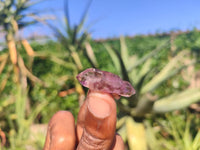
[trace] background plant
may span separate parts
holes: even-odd
[[[5,39],[7,47],[1,54],[0,58],[1,58],[0,72],[1,76],[0,82],[1,88],[0,92],[1,96],[1,115],[1,120],[6,118],[6,122],[2,121],[1,127],[3,131],[7,131],[11,148],[15,148],[19,147],[23,144],[23,140],[27,139],[29,128],[33,121],[37,115],[46,104],[46,102],[42,103],[31,108],[28,95],[28,80],[33,83],[37,82],[42,85],[44,83],[38,78],[32,74],[31,67],[32,59],[33,61],[34,52],[26,39],[20,38],[19,31],[24,28],[30,25],[34,24],[38,22],[38,20],[31,19],[27,19],[27,17],[35,17],[38,12],[31,11],[31,7],[39,2],[27,0],[8,0],[0,2],[0,21],[1,31],[3,31],[5,35]],[[26,55],[21,55],[22,52],[20,50],[26,50]],[[25,58],[28,62],[27,66],[25,63]],[[19,48],[23,46],[23,49]]]
[[[84,28],[85,20],[91,1],[88,4],[79,23],[73,27],[70,22],[69,13],[67,7],[65,11],[66,15],[65,30],[60,30],[51,25],[51,29],[53,29],[58,40],[54,41],[47,40],[43,45],[33,40],[30,46],[27,40],[19,38],[19,30],[37,22],[39,18],[33,13],[29,14],[32,3],[20,0],[16,1],[1,1],[0,10],[0,23],[5,34],[9,34],[10,38],[6,37],[8,48],[0,52],[0,85],[0,125],[1,129],[0,132],[1,138],[4,132],[8,139],[6,143],[7,149],[21,149],[29,147],[37,149],[41,149],[43,145],[45,133],[34,134],[35,139],[30,139],[33,131],[46,128],[46,124],[54,113],[59,110],[70,110],[76,118],[78,111],[80,102],[87,91],[80,86],[75,77],[82,70],[89,67],[97,67],[102,70],[110,71],[119,75],[126,80],[129,80],[137,90],[137,95],[128,99],[121,98],[118,102],[118,118],[117,128],[126,143],[127,149],[154,149],[159,147],[161,149],[170,149],[173,147],[177,149],[186,149],[192,146],[194,149],[198,149],[199,134],[198,127],[198,115],[193,112],[197,112],[199,97],[199,87],[191,83],[198,81],[198,74],[199,66],[198,62],[200,33],[196,29],[190,32],[162,34],[143,36],[127,37],[105,40],[94,40],[90,39],[90,33]],[[190,107],[190,114],[184,112],[191,103],[195,103],[196,108]],[[25,22],[28,15],[37,19],[30,22]],[[192,79],[188,73],[192,65],[193,68]],[[12,6],[17,9],[11,9]]]
[[[120,43],[121,51],[117,51],[115,48],[111,48],[109,45],[105,44],[105,46],[111,58],[116,69],[121,76],[126,80],[132,82],[132,83],[136,89],[137,94],[129,99],[123,99],[117,104],[120,108],[119,116],[132,116],[134,118],[140,118],[145,116],[150,113],[152,114],[163,113],[180,109],[187,107],[191,104],[200,101],[200,91],[199,87],[185,89],[184,91],[178,87],[173,88],[172,83],[171,84],[172,89],[171,90],[163,88],[162,87],[166,81],[171,82],[179,82],[174,76],[179,73],[182,69],[186,68],[190,65],[197,63],[195,59],[191,59],[188,51],[184,50],[178,53],[167,61],[161,64],[161,68],[156,67],[158,66],[153,66],[153,56],[158,53],[165,48],[167,48],[168,42],[164,41],[154,50],[144,55],[140,58],[136,55],[129,56],[127,48],[125,41],[123,37],[120,37]],[[128,140],[130,148],[133,149],[139,145],[143,145],[143,148],[135,148],[138,149],[145,149],[145,135],[144,126],[138,123],[134,123],[133,119],[130,117],[126,117],[126,119],[123,117],[121,122],[119,126],[121,134],[125,134],[128,136],[123,140]],[[184,64],[185,60],[192,60],[189,65]],[[131,138],[133,136],[138,136],[138,141],[136,141]],[[135,134],[139,129],[141,134]],[[158,90],[160,87],[162,91]],[[157,68],[160,71],[156,71]],[[140,138],[141,135],[144,138]]]
[[[64,29],[60,29],[50,24],[49,25],[53,30],[57,39],[62,45],[65,50],[64,52],[66,55],[62,59],[67,62],[69,63],[69,62],[73,64],[75,68],[73,72],[74,72],[73,76],[76,77],[77,73],[90,66],[97,67],[97,62],[89,44],[88,43],[90,39],[90,34],[88,33],[88,29],[85,29],[85,23],[88,12],[90,6],[92,1],[90,0],[86,7],[78,24],[72,25],[71,23],[68,6],[68,1],[65,2],[65,15],[64,22],[65,20],[65,25]],[[80,105],[82,104],[85,97],[85,93],[83,89],[77,81],[75,77],[73,81],[75,84],[75,88],[76,90],[79,94],[79,101]],[[87,61],[91,65],[87,66],[88,65]]]
[[[191,114],[191,112],[187,111],[182,111],[180,112],[176,113],[178,112],[169,113],[165,114],[165,119],[162,118],[162,119],[158,117],[153,124],[155,125],[151,125],[151,120],[147,120],[146,119],[145,124],[147,128],[146,133],[147,140],[150,149],[154,149],[156,147],[159,149],[163,150],[167,149],[186,150],[198,150],[200,147],[200,145],[198,141],[200,140],[200,132],[198,128],[199,121],[200,120],[196,118],[199,118],[198,114]]]

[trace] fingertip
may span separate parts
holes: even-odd
[[[115,117],[116,115],[116,104],[114,100],[113,96],[110,96],[112,95],[108,93],[96,92],[90,92],[90,93],[87,98],[88,104],[87,106],[89,111],[95,116],[98,118],[105,118],[113,114],[114,114]]]
[[[110,115],[111,111],[110,105],[107,104],[107,102],[101,99],[93,99],[91,96],[91,99],[88,103],[88,109],[92,114],[98,118],[103,118],[101,119],[108,117]]]
[[[74,122],[74,118],[71,112],[67,111],[59,111],[55,113],[52,117],[50,121],[50,123],[53,122],[58,121],[63,119],[69,122]]]
[[[48,125],[48,128],[46,140],[44,148],[44,150],[51,150],[56,149],[63,150],[67,148],[70,150],[74,150],[75,149],[76,139],[75,128],[75,124],[73,116],[71,113],[72,112],[64,111],[59,111],[52,117]]]
[[[110,94],[107,93],[95,92],[93,90],[87,98],[88,103],[87,106],[87,112],[85,116],[85,127],[87,131],[99,138],[104,139],[111,138],[115,136],[116,120],[116,104],[113,98]]]

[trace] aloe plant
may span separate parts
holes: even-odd
[[[29,103],[28,92],[28,79],[34,83],[37,83],[44,86],[44,82],[34,75],[32,73],[31,69],[26,66],[24,59],[24,57],[28,58],[27,60],[33,60],[35,53],[30,45],[26,39],[21,40],[20,37],[19,31],[27,26],[32,25],[39,21],[33,18],[37,16],[38,12],[31,10],[32,6],[42,1],[20,0],[4,0],[0,2],[0,26],[1,32],[5,32],[5,40],[7,47],[2,53],[0,57],[0,77],[1,75],[0,84],[0,89],[1,99],[3,103],[0,107],[2,116],[7,118],[7,123],[3,128],[9,130],[10,134],[9,138],[11,147],[15,149],[16,144],[23,144],[23,140],[27,139],[27,134],[29,130],[29,126],[33,123],[33,121],[37,115],[47,103],[43,103],[40,105],[36,104],[37,109],[36,107],[33,111],[27,107]],[[23,57],[22,56],[19,50],[22,45],[27,54]],[[6,89],[9,94],[9,96],[5,94]],[[31,115],[28,114],[31,112]],[[29,115],[27,118],[27,114]]]
[[[80,56],[80,52],[84,53],[83,52],[85,49],[85,44],[89,41],[90,35],[87,30],[88,29],[84,29],[84,27],[86,19],[88,12],[90,6],[92,1],[90,0],[86,7],[84,12],[83,13],[79,23],[75,25],[72,25],[71,22],[68,7],[68,1],[65,1],[65,25],[64,30],[61,31],[61,30],[54,26],[50,24],[49,23],[50,28],[52,28],[58,41],[63,45],[67,53],[69,53],[70,57],[69,56],[68,60],[74,63],[79,71],[82,70],[83,70],[83,65]],[[86,56],[93,66],[95,66],[97,63],[90,59],[92,56],[87,53],[91,52],[89,45],[87,43],[86,48],[87,46],[87,51],[85,51]]]
[[[130,56],[128,55],[128,51],[125,42],[125,40],[122,36],[120,39],[121,47],[121,54],[116,50],[110,47],[109,45],[105,44],[106,49],[110,55],[114,65],[119,74],[126,80],[130,81],[136,89],[137,95],[131,98],[135,101],[133,105],[134,109],[130,108],[128,109],[131,115],[135,116],[140,115],[144,115],[148,112],[143,113],[143,107],[147,104],[152,104],[151,109],[149,109],[149,112],[153,111],[155,113],[160,113],[163,111],[158,111],[158,107],[165,106],[167,103],[169,107],[165,107],[165,111],[162,112],[166,112],[187,107],[192,103],[199,101],[199,88],[193,89],[189,89],[185,91],[181,91],[171,95],[170,97],[166,96],[161,99],[158,97],[154,99],[147,95],[155,94],[153,92],[161,86],[166,81],[171,78],[189,65],[192,65],[196,63],[195,59],[189,64],[185,66],[184,61],[189,58],[189,52],[185,50],[182,51],[175,56],[168,62],[162,68],[159,72],[152,71],[152,64],[153,58],[151,57],[161,51],[163,47],[167,47],[169,41],[165,41],[162,43],[154,50],[140,58],[136,55]],[[182,99],[183,96],[186,101],[182,101],[182,105],[177,106],[176,104]],[[190,94],[194,95],[193,97],[187,96]],[[176,105],[176,109],[171,107]],[[125,107],[131,106],[130,104]]]
[[[28,55],[29,56],[33,56],[34,52],[33,50],[26,39],[24,39],[20,41],[21,40],[16,38],[18,37],[19,39],[19,30],[20,30],[30,25],[32,25],[38,22],[38,20],[33,19],[33,16],[37,16],[38,12],[31,11],[31,7],[40,2],[42,1],[39,1],[21,0],[8,0],[4,1],[0,1],[0,23],[1,29],[5,34],[5,38],[7,46],[9,51],[8,50],[10,60],[6,60],[6,64],[9,65],[9,62],[11,62],[13,66],[13,70],[15,74],[15,78],[14,82],[15,82],[19,83],[21,74],[22,74],[27,77],[31,80],[36,81],[37,76],[36,78],[24,65],[20,65],[19,62],[24,63],[22,59],[18,50],[19,44],[23,45]],[[24,21],[28,19],[25,18],[30,18],[29,21]],[[41,82],[38,78],[37,81]],[[17,43],[17,40],[21,42]],[[4,67],[2,67],[3,71]]]
[[[7,108],[9,108],[8,106],[12,104],[14,104],[14,107],[15,111],[10,112],[9,113],[10,109],[6,110],[7,115],[5,116],[6,120],[8,120],[10,128],[9,131],[9,136],[8,140],[9,140],[11,150],[12,149],[21,148],[23,147],[24,148],[25,144],[23,143],[30,143],[29,139],[30,133],[29,135],[30,129],[30,127],[34,121],[36,117],[43,108],[48,104],[46,100],[42,102],[38,105],[33,107],[33,108],[30,113],[31,114],[27,116],[26,106],[27,100],[27,90],[25,94],[24,91],[24,90],[21,86],[17,86],[17,87],[14,94],[4,99],[2,99],[3,102],[1,106],[3,106]],[[0,108],[3,109],[2,107]],[[17,126],[17,130],[16,128]]]
[[[54,31],[55,35],[58,40],[63,46],[68,56],[63,59],[68,61],[67,62],[73,63],[74,64],[77,71],[75,71],[74,76],[76,76],[78,71],[79,72],[84,69],[83,64],[83,62],[80,54],[84,55],[90,63],[93,66],[97,66],[98,64],[92,50],[91,46],[89,45],[90,35],[87,30],[88,29],[84,29],[84,27],[89,8],[91,4],[92,0],[89,1],[83,13],[79,23],[75,25],[71,24],[70,16],[68,8],[68,0],[66,0],[65,3],[65,25],[64,30],[61,31],[61,30],[54,26],[50,24],[49,23],[50,28]],[[77,92],[81,95],[79,99],[80,103],[80,106],[83,101],[85,96],[82,88],[78,83],[76,79],[74,80]]]
[[[188,50],[184,50],[180,52],[163,65],[160,71],[156,71],[156,67],[152,68],[153,56],[157,54],[165,48],[169,47],[169,41],[164,41],[154,50],[140,58],[136,55],[129,56],[127,47],[125,41],[124,37],[121,37],[120,40],[121,49],[118,51],[107,44],[104,45],[111,58],[116,69],[118,73],[124,80],[128,80],[132,83],[136,90],[136,95],[128,99],[122,99],[118,103],[120,110],[119,115],[122,116],[125,114],[131,117],[120,118],[121,125],[118,125],[119,133],[128,137],[121,136],[128,141],[130,147],[137,147],[137,143],[144,142],[142,138],[134,139],[139,141],[135,143],[130,139],[133,135],[130,135],[132,130],[138,127],[138,125],[134,124],[133,121],[129,121],[133,118],[138,117],[144,117],[148,114],[154,114],[158,113],[160,114],[176,110],[182,109],[187,107],[191,104],[200,101],[200,88],[187,89],[182,91],[176,91],[169,95],[164,95],[161,97],[155,94],[155,91],[160,88],[162,84],[166,82],[177,74],[189,65],[193,65],[197,62],[194,59],[191,63],[187,65],[183,64],[185,60],[190,59]],[[146,129],[140,127],[136,130],[143,130],[141,133]],[[132,124],[131,126],[127,124]],[[139,149],[144,149],[143,147]]]

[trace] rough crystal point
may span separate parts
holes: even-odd
[[[95,91],[99,91],[108,93],[112,93],[120,95],[126,97],[130,97],[130,96],[135,94],[135,90],[134,89],[130,83],[126,81],[124,81],[118,76],[109,72],[103,71],[93,68],[89,68],[77,75],[77,78],[82,85],[89,88],[90,89]]]

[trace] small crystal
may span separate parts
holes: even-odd
[[[108,93],[112,93],[120,95],[126,97],[130,97],[130,96],[135,94],[135,90],[134,89],[130,83],[126,81],[124,81],[118,76],[109,72],[103,71],[93,68],[89,68],[77,75],[77,78],[82,85],[89,88],[90,89],[95,91],[99,91]]]

